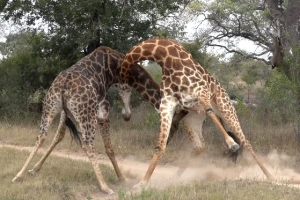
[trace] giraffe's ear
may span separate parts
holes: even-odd
[[[130,70],[130,74],[134,76],[138,76],[142,71],[142,66],[138,65],[140,64],[135,64],[132,68],[132,70]]]

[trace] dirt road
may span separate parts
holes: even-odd
[[[178,167],[170,165],[158,165],[155,170],[151,178],[149,185],[150,187],[163,188],[172,184],[185,184],[195,180],[219,180],[230,179],[230,180],[243,178],[259,180],[267,180],[261,170],[251,157],[252,156],[243,155],[244,163],[243,165],[230,165],[226,167],[220,167],[217,162],[210,158],[200,157],[195,160],[190,161],[192,167],[190,167],[178,178],[177,173]],[[268,170],[280,180],[295,178],[300,179],[300,175],[293,170],[282,167],[282,163],[292,158],[285,155],[279,155],[275,151],[262,158]],[[127,186],[130,192],[132,192],[132,186],[138,182],[144,175],[149,165],[150,161],[147,163],[140,162],[131,158],[127,158],[118,160],[121,170],[125,177],[130,177],[131,179],[127,181]],[[75,154],[73,153],[54,150],[50,156],[55,156],[88,162],[88,158],[83,154]],[[19,150],[32,151],[33,147],[16,146],[8,144],[0,144],[0,148],[5,147]],[[98,193],[90,195],[94,199],[117,199],[116,195],[109,196]],[[105,155],[99,155],[101,163],[112,166],[110,162]],[[45,149],[41,148],[38,153],[44,153]],[[299,187],[299,185],[290,185],[295,187]],[[86,199],[86,197],[82,197],[82,199]]]

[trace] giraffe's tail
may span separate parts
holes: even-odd
[[[71,137],[73,138],[71,139],[76,141],[75,142],[81,146],[81,139],[80,135],[81,135],[79,131],[77,130],[76,126],[73,121],[72,121],[68,115],[69,111],[66,103],[66,99],[64,97],[64,92],[66,89],[67,88],[63,88],[65,89],[61,91],[61,99],[63,111],[64,112],[66,117],[65,120],[65,125],[69,128]],[[67,75],[70,76],[70,74]],[[65,84],[63,85],[65,86]]]
[[[77,130],[76,126],[71,119],[67,116],[66,117],[65,123],[68,128],[69,128],[70,132],[71,135],[73,140],[75,140],[75,142],[81,145],[81,139],[80,135],[81,135],[79,131]]]

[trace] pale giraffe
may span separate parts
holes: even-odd
[[[183,126],[190,139],[193,143],[193,149],[192,156],[198,155],[205,150],[205,141],[202,134],[202,127],[205,117],[205,116],[197,114],[194,110],[188,109],[190,110],[182,110],[179,112],[175,112],[173,117],[169,136],[168,143],[172,137],[179,127],[179,123],[182,119]],[[138,91],[144,100],[148,101],[158,112],[160,105],[161,101],[160,92],[160,87],[153,79],[145,69],[138,64],[133,64],[128,70],[126,76],[126,80],[122,80],[125,82],[137,91]],[[227,153],[232,159],[235,164],[239,151],[233,151],[229,150]],[[239,145],[240,143],[239,138],[236,138],[235,134],[231,132],[227,132]]]
[[[75,139],[79,140],[93,167],[100,185],[101,191],[110,194],[114,192],[107,185],[104,180],[99,167],[99,161],[95,154],[94,141],[97,122],[100,126],[100,130],[107,154],[112,163],[118,178],[121,182],[125,180],[121,173],[116,160],[112,146],[109,133],[110,124],[109,121],[109,111],[108,90],[111,85],[116,85],[125,107],[122,111],[124,119],[128,121],[131,117],[131,113],[129,105],[131,92],[131,88],[126,84],[121,84],[120,75],[121,64],[125,56],[107,47],[99,47],[93,52],[83,58],[71,67],[61,72],[52,83],[45,97],[43,104],[43,110],[40,128],[40,133],[37,139],[36,146],[26,161],[23,167],[13,180],[14,181],[22,180],[26,169],[29,163],[38,150],[43,144],[47,134],[48,129],[56,114],[61,113],[60,121],[57,132],[50,146],[45,154],[37,164],[29,172],[33,174],[37,173],[41,168],[46,159],[58,143],[64,138],[66,127],[68,126]],[[78,124],[79,131],[78,132],[74,122]]]
[[[161,102],[159,110],[161,122],[160,129],[159,140],[156,147],[156,151],[153,157],[150,165],[144,177],[136,186],[147,184],[159,160],[164,153],[169,135],[170,127],[174,113],[184,109],[188,109],[193,110],[194,117],[186,120],[194,125],[197,121],[201,125],[206,116],[209,116],[222,133],[229,148],[234,151],[239,149],[239,145],[229,136],[219,121],[215,114],[219,115],[229,127],[237,136],[240,140],[241,144],[249,151],[269,180],[275,179],[267,170],[262,163],[257,157],[253,150],[251,145],[244,135],[237,117],[235,109],[231,102],[227,93],[217,80],[212,77],[204,68],[193,59],[190,53],[181,46],[178,42],[166,39],[152,38],[138,44],[128,51],[123,62],[121,76],[123,80],[127,80],[130,73],[130,69],[138,62],[144,60],[151,60],[157,62],[162,68],[162,78],[160,90],[161,94]],[[201,143],[199,137],[192,135],[193,143],[200,147]],[[195,119],[197,112],[199,116]]]

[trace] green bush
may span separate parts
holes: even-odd
[[[266,88],[258,90],[258,99],[260,100],[259,104],[259,109],[263,118],[268,118],[270,122],[275,123],[282,123],[293,122],[294,118],[298,113],[297,94],[297,86],[292,82],[283,74],[277,71],[272,71],[268,80]]]

